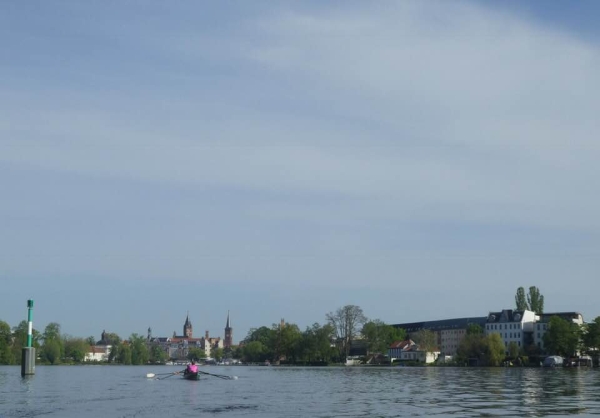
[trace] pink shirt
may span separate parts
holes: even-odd
[[[196,373],[198,370],[197,365],[191,364],[189,365],[188,366],[188,371],[193,372],[191,373]]]

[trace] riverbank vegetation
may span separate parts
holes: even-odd
[[[251,329],[243,340],[227,354],[222,348],[214,349],[210,356],[218,362],[225,357],[238,359],[246,363],[308,365],[320,365],[345,363],[347,357],[361,355],[370,358],[384,359],[392,342],[405,340],[408,336],[424,351],[435,351],[438,343],[436,334],[428,329],[407,334],[405,330],[396,328],[377,319],[369,320],[359,306],[347,305],[327,314],[325,324],[315,323],[302,330],[295,324],[283,322]],[[537,360],[548,354],[570,357],[576,352],[597,356],[600,345],[600,317],[580,326],[557,316],[549,319],[548,330],[543,337],[545,353],[533,344],[521,347],[514,343],[506,348],[498,334],[485,334],[480,326],[471,324],[460,344],[451,364],[460,365],[498,366],[508,363],[526,365],[531,358]],[[33,329],[33,342],[40,364],[82,364],[96,343],[93,337],[81,338],[62,333],[60,324],[53,322],[46,326],[43,332]],[[102,344],[111,346],[107,362],[121,364],[166,363],[169,359],[164,349],[158,345],[149,343],[148,339],[134,332],[126,340],[113,333],[105,333]],[[9,324],[0,319],[0,364],[20,364],[21,352],[27,341],[28,323],[23,321],[11,329]],[[531,288],[527,299],[524,290],[520,287],[515,298],[517,304],[525,304],[543,309],[543,297],[536,288]],[[190,348],[188,358],[201,359],[205,357],[204,349]]]

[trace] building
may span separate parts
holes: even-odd
[[[189,311],[183,326],[183,331],[182,335],[178,335],[174,331],[172,337],[157,337],[155,338],[151,336],[151,329],[148,330],[148,339],[149,343],[158,345],[166,351],[168,358],[178,360],[186,360],[191,349],[203,350],[206,358],[211,358],[214,349],[223,348],[223,341],[218,337],[210,337],[207,330],[204,337],[196,338],[193,335],[193,326],[189,318]]]
[[[584,320],[582,314],[575,312],[558,312],[556,313],[544,313],[536,317],[536,322],[533,328],[533,342],[538,349],[543,353],[547,353],[544,346],[544,335],[548,330],[550,318],[556,316],[567,321],[574,323],[580,326],[584,325]]]
[[[411,349],[409,348],[415,345],[414,341],[408,339],[403,341],[396,341],[392,343],[388,349],[388,356],[392,362],[396,359],[401,359],[404,352]]]
[[[224,330],[224,342],[223,347],[224,345],[225,350],[230,351],[233,344],[233,330],[230,323],[230,315],[229,311],[228,311],[225,329]]]
[[[108,362],[110,353],[112,346],[110,345],[95,345],[90,347],[90,350],[85,354],[84,361],[89,362]]]
[[[391,344],[388,350],[388,355],[392,363],[395,360],[403,362],[416,362],[428,364],[435,362],[440,354],[440,351],[429,351],[420,350],[418,346],[414,341],[409,339],[402,341],[398,341]]]
[[[112,348],[112,344],[109,340],[109,337],[105,330],[103,330],[100,340],[96,342],[96,344],[91,346],[89,351],[85,354],[84,361],[89,362],[89,361],[102,362],[107,362],[109,358],[110,352]]]
[[[520,350],[529,345],[533,342],[533,331],[537,316],[533,311],[526,310],[520,311],[509,309],[505,309],[499,312],[489,312],[485,326],[485,334],[488,335],[495,333],[500,335],[505,347],[505,354],[509,356],[509,348],[512,342]]]
[[[455,355],[462,340],[466,334],[467,330],[470,325],[478,325],[483,329],[486,322],[486,317],[470,317],[468,318],[460,318],[430,321],[394,324],[392,326],[396,328],[401,328],[405,330],[409,337],[422,330],[428,330],[432,331],[436,334],[437,344],[440,349],[441,354],[445,356],[451,356]]]

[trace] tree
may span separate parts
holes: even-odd
[[[188,354],[187,356],[188,360],[197,360],[206,358],[206,354],[204,350],[200,348],[195,347],[188,349]]]
[[[167,352],[160,345],[156,344],[155,344],[151,346],[150,355],[150,361],[153,363],[165,363],[167,359]]]
[[[529,310],[530,310],[538,314],[542,314],[544,309],[544,296],[540,292],[538,288],[534,286],[529,288],[529,292],[527,297],[527,301],[529,306]]]
[[[79,338],[69,338],[71,337],[65,339],[64,344],[65,358],[70,359],[76,363],[80,363],[84,361],[86,353],[88,353],[90,349],[89,341]]]
[[[252,341],[244,345],[243,349],[244,357],[245,361],[252,362],[260,362],[265,360],[265,354],[266,349],[263,343],[259,341]]]
[[[537,287],[531,286],[526,297],[525,292],[524,287],[519,287],[515,296],[516,310],[518,311],[529,310],[534,312],[538,314],[542,314],[544,309],[544,298]]]
[[[509,357],[513,359],[515,359],[518,357],[520,350],[519,346],[518,345],[515,341],[511,341],[510,343],[509,341],[508,347]]]
[[[432,331],[427,329],[423,329],[414,333],[409,336],[418,346],[420,350],[428,352],[434,352],[439,348],[436,333]]]
[[[486,361],[488,366],[499,366],[504,359],[505,355],[505,347],[500,334],[496,333],[492,333],[484,337],[484,344],[483,348]]]
[[[302,337],[302,335],[297,325],[288,323],[286,324],[283,323],[279,324],[274,324],[272,328],[275,336],[273,349],[274,355],[274,360],[276,361],[285,359],[287,361],[294,362],[299,350],[299,343]]]
[[[224,355],[224,349],[220,347],[216,347],[218,348],[213,349],[211,354],[213,358],[217,361],[221,361]]]
[[[547,331],[543,337],[544,347],[549,353],[564,356],[571,356],[576,352],[580,344],[581,333],[579,325],[556,316],[550,318]]]
[[[109,353],[108,360],[109,363],[117,362],[121,361],[119,360],[120,352],[120,345],[122,344],[118,343],[120,344],[115,344],[111,346]]]
[[[64,348],[64,343],[60,333],[60,323],[52,322],[46,326],[42,337],[43,339],[43,343],[41,350],[40,357],[44,360],[51,364],[59,364],[64,356],[65,355]]]
[[[231,356],[235,359],[242,359],[243,357],[243,347],[239,345],[235,346],[233,346],[231,347],[232,351]]]
[[[497,366],[501,363],[505,356],[505,348],[502,340],[499,334],[495,333],[488,335],[473,333],[465,336],[459,345],[457,352],[457,362],[466,364],[472,360],[477,360],[478,364],[482,366]]]
[[[137,334],[138,333],[133,333],[130,337],[129,341],[131,348],[131,363],[135,365],[139,365],[148,363],[149,357],[149,353],[148,348],[146,344],[146,338]]]
[[[483,355],[484,348],[483,350],[485,335],[478,333],[468,333],[461,341],[457,349],[457,361],[460,363],[467,364],[472,359],[482,360],[481,359]]]
[[[588,352],[596,353],[600,348],[600,317],[596,317],[595,319],[586,326],[585,331],[583,335],[583,341],[584,345]]]
[[[361,308],[355,305],[347,305],[340,308],[335,312],[331,312],[326,315],[327,320],[331,324],[335,331],[339,347],[341,360],[344,361],[348,356],[351,344],[355,338],[359,333],[362,326],[367,320]]]
[[[519,287],[515,296],[515,300],[516,308],[517,311],[521,311],[528,310],[528,305],[526,297],[524,288],[523,287]]]
[[[3,321],[0,321],[0,364],[8,364],[6,365],[14,364],[14,357],[13,353],[11,349],[12,341],[12,333],[9,324]]]
[[[263,326],[257,329],[251,329],[248,334],[244,341],[244,345],[253,342],[260,342],[261,344],[260,356],[261,360],[254,359],[254,355],[252,356],[253,360],[248,361],[263,361],[268,358],[269,359],[273,359],[274,355],[274,347],[275,349],[277,335],[274,329]],[[248,355],[244,349],[244,356]],[[254,348],[258,347],[255,344],[253,347]]]
[[[108,345],[118,345],[120,344],[122,340],[120,336],[118,334],[114,333],[105,333],[105,335],[104,342]]]
[[[46,340],[51,340],[60,339],[61,334],[60,333],[61,329],[60,324],[59,324],[55,322],[50,322],[45,328],[43,335],[43,339]]]
[[[363,327],[361,333],[363,337],[367,342],[367,348],[369,353],[386,353],[390,345],[395,341],[400,341],[406,339],[406,333],[404,329],[399,329],[387,324],[377,318],[376,320],[366,322]]]
[[[21,364],[22,348],[26,346],[27,342],[28,330],[28,323],[26,320],[22,320],[17,326],[13,328],[13,341],[11,349],[13,354],[14,359],[16,364]],[[37,350],[40,348],[40,344],[41,334],[36,329],[32,329],[32,334],[33,340],[32,344]]]
[[[333,353],[331,343],[334,333],[333,327],[329,324],[322,326],[315,322],[311,327],[307,327],[305,331],[302,334],[302,338],[299,344],[299,358],[301,361],[310,363],[315,362],[326,363],[330,361]]]
[[[44,342],[41,353],[40,357],[44,360],[53,365],[60,364],[61,360],[61,345],[59,341],[55,339],[51,339]]]
[[[472,324],[468,324],[466,331],[466,334],[469,335],[479,335],[483,334],[483,328],[478,324],[470,323]]]
[[[118,353],[116,357],[116,361],[120,362],[121,364],[128,365],[132,364],[132,351],[130,346],[128,342],[121,342],[118,346]]]
[[[165,350],[158,344],[153,344],[150,349],[150,353],[149,361],[152,363],[165,363],[167,359],[167,354]]]

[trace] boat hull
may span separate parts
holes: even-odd
[[[183,378],[187,380],[200,380],[201,378],[201,374],[197,372],[196,373],[190,372],[186,372],[183,374]]]

